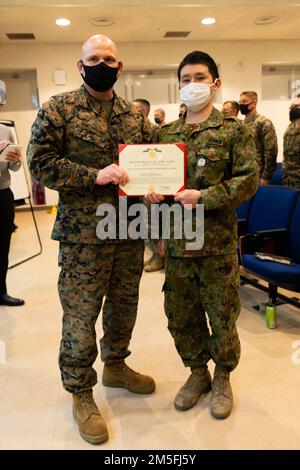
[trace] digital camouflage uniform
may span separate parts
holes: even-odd
[[[270,180],[276,168],[276,162],[278,150],[276,132],[273,124],[271,120],[262,115],[257,113],[249,120],[245,120],[245,124],[252,133],[256,146],[257,154],[257,159],[260,169],[260,177],[263,179]]]
[[[151,141],[151,130],[141,114],[134,111],[130,104],[114,94],[112,108],[108,114],[107,104],[102,104],[92,97],[83,86],[78,90],[54,96],[42,106],[32,127],[32,133],[28,149],[28,163],[32,175],[46,186],[59,192],[58,211],[51,238],[60,241],[59,262],[61,269],[58,286],[63,312],[63,329],[59,361],[64,386],[69,392],[76,393],[91,389],[97,381],[97,375],[92,367],[97,355],[95,324],[101,308],[103,296],[106,296],[103,311],[103,325],[104,335],[100,342],[102,361],[109,363],[118,362],[130,354],[128,347],[136,318],[139,283],[142,271],[144,246],[142,240],[132,241],[102,241],[96,237],[96,226],[100,219],[96,217],[96,208],[103,203],[109,203],[119,208],[118,187],[112,184],[102,186],[94,185],[99,170],[118,161],[118,143],[137,144]],[[133,197],[130,202],[136,202]]]
[[[283,181],[285,185],[300,189],[300,128],[296,127],[296,123],[292,122],[288,127],[284,135],[284,139],[283,154],[284,158],[283,165],[285,172],[283,175]]]
[[[201,191],[204,208],[204,247],[198,251],[185,251],[185,240],[169,239],[166,243],[166,278],[164,286],[166,314],[168,318],[168,327],[174,339],[176,347],[185,365],[192,368],[198,368],[205,365],[211,357],[217,364],[229,371],[233,370],[238,363],[240,354],[240,344],[236,328],[236,321],[240,311],[238,262],[237,257],[237,226],[235,209],[248,199],[255,193],[258,183],[258,170],[254,140],[246,127],[234,118],[224,118],[218,110],[214,109],[206,121],[196,125],[190,126],[185,123],[185,116],[161,129],[160,142],[186,143],[188,152],[187,189],[197,189]],[[211,336],[208,329],[205,312],[208,316],[211,329]]]

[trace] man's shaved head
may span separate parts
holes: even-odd
[[[81,60],[83,60],[84,61],[95,48],[100,48],[104,49],[111,50],[117,59],[118,53],[118,51],[116,46],[114,42],[108,37],[104,35],[98,34],[93,36],[92,36],[83,43],[81,54]]]
[[[117,79],[122,72],[123,68],[123,63],[119,60],[117,47],[113,41],[108,37],[104,35],[99,34],[92,36],[84,42],[81,52],[81,59],[77,61],[77,67],[84,80],[85,78],[85,71],[84,66],[92,67],[102,63],[114,69],[117,69]],[[90,94],[97,97],[97,91],[90,86],[88,89]],[[88,86],[86,82],[84,86]],[[110,90],[109,94],[113,93]]]

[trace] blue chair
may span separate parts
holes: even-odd
[[[236,211],[237,216],[238,220],[248,220],[248,218],[250,211],[252,203],[253,198],[250,199],[237,208]]]
[[[255,234],[263,231],[276,230],[288,230],[293,212],[295,207],[299,190],[282,186],[264,185],[266,186],[260,186],[252,202],[251,208],[248,219],[247,230],[247,234]]]
[[[253,198],[250,199],[237,208],[236,211],[237,218],[238,224],[238,235],[240,236],[244,234],[248,223],[248,219],[252,204],[253,200]]]
[[[245,217],[238,220],[238,232],[240,249],[239,250],[239,260],[242,265],[241,255],[246,251],[273,251],[275,242],[276,241],[270,240],[269,232],[272,231],[272,237],[277,239],[278,243],[285,244],[284,238],[287,234],[292,214],[297,198],[298,190],[281,186],[264,185],[259,187],[254,197],[249,201],[237,209],[237,213]]]
[[[288,298],[282,294],[278,295],[278,287],[280,287],[295,292],[300,292],[300,195],[297,194],[296,206],[294,208],[290,225],[288,229],[287,245],[285,247],[285,253],[291,260],[291,264],[287,265],[272,261],[266,261],[258,259],[254,254],[247,253],[242,255],[242,264],[245,269],[256,276],[268,282],[268,287],[269,297],[274,304],[278,303],[278,298],[297,306],[300,307],[300,303],[296,300]]]

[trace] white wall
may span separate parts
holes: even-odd
[[[262,77],[261,68],[263,64],[299,64],[300,39],[292,41],[214,41],[190,42],[182,41],[154,43],[119,43],[120,58],[125,62],[125,69],[130,70],[138,69],[145,70],[168,68],[176,67],[185,54],[196,49],[200,49],[211,54],[220,66],[223,82],[222,97],[223,101],[229,99],[238,99],[240,91],[246,89],[254,89],[261,98]],[[81,44],[8,44],[0,44],[0,69],[36,69],[40,101],[45,102],[51,95],[78,87],[82,82],[76,68],[76,61],[80,53]],[[280,151],[278,160],[282,160],[282,139],[284,130],[288,123],[288,106],[289,102],[285,101],[259,102],[259,111],[273,119],[278,135]],[[8,115],[0,110],[0,118],[15,120],[20,143],[26,147],[30,133],[30,129],[35,113],[31,112],[18,112]],[[63,86],[56,86],[53,81],[53,73],[56,68],[61,68],[66,71],[67,85]],[[172,110],[168,108],[167,113],[167,119],[173,119],[177,114],[177,108],[172,105]],[[47,191],[47,203],[51,204],[56,202],[56,196],[54,192]],[[162,108],[166,105],[161,103]]]

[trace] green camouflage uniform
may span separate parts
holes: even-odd
[[[284,139],[283,156],[284,156],[283,167],[285,169],[285,173],[283,175],[283,181],[285,185],[293,187],[300,189],[300,128],[296,127],[296,123],[292,122],[288,127],[284,135]]]
[[[112,109],[108,112],[107,104],[102,104],[92,97],[83,86],[78,90],[54,96],[42,106],[32,127],[32,134],[28,149],[28,163],[32,175],[50,188],[59,191],[58,211],[51,238],[60,241],[59,262],[61,269],[58,286],[61,303],[64,312],[62,337],[59,360],[64,387],[70,392],[75,393],[92,388],[97,381],[96,372],[92,367],[97,355],[95,324],[101,308],[103,296],[106,296],[103,311],[103,325],[104,335],[100,343],[102,361],[107,362],[118,362],[130,354],[128,347],[136,317],[138,298],[138,289],[143,266],[143,241],[102,241],[96,237],[96,209],[100,204],[109,203],[119,208],[118,187],[112,184],[102,186],[94,185],[99,170],[118,161],[118,143],[136,144],[152,141],[151,129],[141,114],[134,111],[130,104],[114,94]]]
[[[278,150],[276,132],[273,124],[271,120],[262,115],[257,113],[249,120],[245,120],[245,124],[251,132],[255,141],[256,146],[258,163],[260,168],[260,177],[263,179],[270,180],[276,168],[276,162]]]
[[[200,189],[205,210],[204,231],[204,247],[198,251],[185,251],[185,240],[170,239],[166,243],[166,278],[164,286],[165,298],[165,309],[168,320],[168,327],[174,339],[176,347],[185,365],[194,368],[200,367],[206,364],[211,357],[216,363],[230,371],[236,367],[240,354],[240,345],[235,323],[240,311],[238,262],[236,253],[237,247],[237,226],[235,209],[248,199],[255,193],[258,183],[258,168],[254,141],[246,127],[234,118],[224,118],[218,110],[214,109],[206,121],[192,126],[185,124],[185,116],[161,129],[160,142],[186,143],[188,152],[188,166],[187,189]],[[212,333],[208,329],[205,312],[208,316]]]

